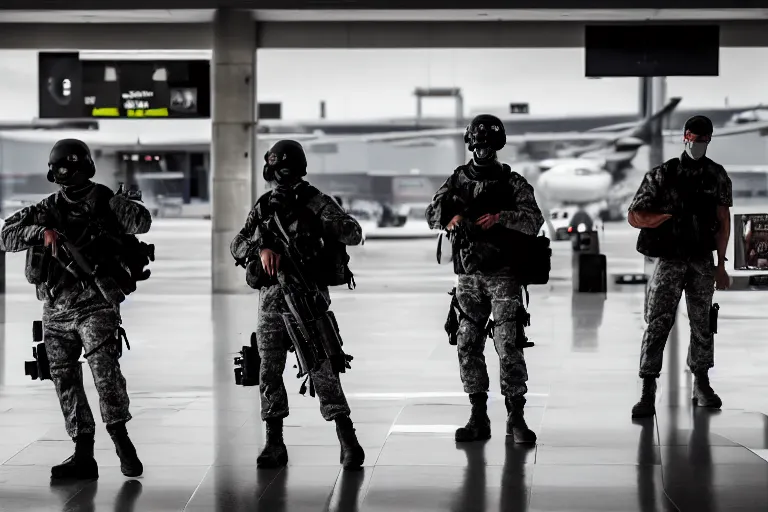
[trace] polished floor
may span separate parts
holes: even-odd
[[[8,287],[4,335],[0,341],[0,501],[1,511],[270,511],[606,511],[765,511],[768,506],[768,357],[763,334],[768,326],[761,292],[717,293],[721,309],[713,384],[726,405],[718,414],[690,407],[691,380],[684,367],[688,333],[684,308],[667,348],[656,419],[635,423],[629,413],[639,394],[637,366],[642,329],[643,287],[612,288],[606,296],[572,294],[570,278],[570,250],[567,243],[556,243],[551,285],[532,289],[530,338],[537,344],[526,352],[530,376],[527,418],[540,437],[536,448],[525,449],[509,444],[504,435],[504,405],[498,394],[498,362],[490,345],[486,352],[492,383],[490,410],[495,436],[486,443],[456,445],[452,432],[466,421],[469,408],[458,377],[456,355],[442,329],[453,279],[449,267],[436,265],[433,241],[372,241],[351,253],[359,289],[334,293],[334,307],[354,365],[343,379],[367,462],[362,472],[341,472],[334,427],[321,419],[316,399],[300,396],[292,356],[284,377],[292,407],[284,432],[291,462],[281,471],[256,470],[255,462],[264,438],[258,410],[258,389],[234,386],[232,359],[255,326],[256,295],[210,297],[210,224],[194,221],[167,221],[158,223],[149,238],[159,245],[154,274],[124,306],[124,320],[132,348],[121,359],[131,395],[134,419],[128,426],[147,470],[140,479],[124,478],[104,426],[98,425],[96,452],[101,474],[99,481],[51,486],[50,467],[72,453],[51,383],[24,378],[22,361],[31,355],[31,323],[42,309],[22,275],[23,255],[8,255]],[[634,251],[634,232],[622,226],[608,226],[601,242],[611,270],[640,270],[643,264]],[[89,375],[85,381],[94,411],[98,400]]]

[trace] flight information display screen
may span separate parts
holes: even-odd
[[[167,60],[163,61],[147,60],[81,60],[79,53],[58,53],[40,52],[38,60],[39,68],[39,115],[40,119],[103,118],[210,118],[210,62],[206,60]]]

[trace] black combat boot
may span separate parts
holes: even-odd
[[[81,434],[74,439],[75,445],[75,451],[73,455],[60,464],[52,468],[51,475],[52,479],[72,479],[87,480],[99,478],[98,467],[97,463],[94,457],[94,434]]]
[[[357,439],[352,421],[348,416],[344,416],[335,417],[337,435],[341,446],[340,461],[344,469],[351,470],[357,470],[361,468],[364,462],[365,454]]]
[[[106,426],[107,430],[115,446],[117,454],[121,463],[121,471],[125,477],[137,477],[142,475],[143,471],[143,465],[139,459],[135,448],[127,433],[126,424],[123,422]]]
[[[518,444],[535,444],[537,439],[536,434],[531,430],[528,427],[524,417],[524,406],[526,402],[525,397],[519,397],[513,399],[505,398],[505,404],[508,415],[507,420],[506,431],[507,435],[513,436],[514,442]]]
[[[276,468],[286,466],[288,461],[288,454],[283,438],[283,419],[268,419],[266,422],[266,443],[264,449],[257,459],[257,467],[262,468]]]
[[[655,414],[655,402],[657,386],[657,383],[655,378],[648,377],[643,379],[643,387],[640,401],[636,403],[632,410],[632,418],[640,418],[653,417]]]
[[[709,380],[708,373],[704,371],[695,374],[692,400],[695,405],[707,408],[720,409],[722,405],[722,401],[720,398],[711,387]]]
[[[487,440],[491,438],[490,420],[487,414],[487,393],[475,393],[469,395],[471,405],[472,403],[471,415],[467,425],[456,430],[455,437],[455,442],[468,442],[480,440]]]

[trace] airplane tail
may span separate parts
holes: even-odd
[[[647,117],[637,125],[623,134],[614,141],[613,152],[606,157],[606,167],[614,176],[614,180],[618,181],[624,178],[626,174],[641,147],[651,144],[655,122],[663,123],[677,107],[683,99],[679,97],[674,97],[659,111]]]
[[[677,107],[682,100],[680,97],[673,97],[662,109],[643,120],[641,124],[637,126],[631,136],[635,137],[641,140],[646,144],[651,144],[652,130],[655,123],[659,122],[663,123]]]

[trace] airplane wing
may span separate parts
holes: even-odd
[[[322,143],[330,143],[342,141],[356,140],[366,142],[392,142],[426,138],[439,138],[463,136],[465,128],[444,128],[442,129],[432,129],[359,135],[329,136],[322,136]],[[538,132],[513,135],[507,135],[507,144],[523,144],[531,142],[558,142],[581,141],[612,141],[616,139],[616,133],[580,132]],[[276,140],[286,136],[267,134]],[[259,138],[262,140],[271,140],[260,133]]]
[[[764,131],[768,131],[768,121],[746,123],[741,125],[729,126],[719,128],[715,128],[714,137],[716,138],[743,134]],[[673,137],[682,139],[682,133],[678,130],[664,130],[664,136],[672,138]]]

